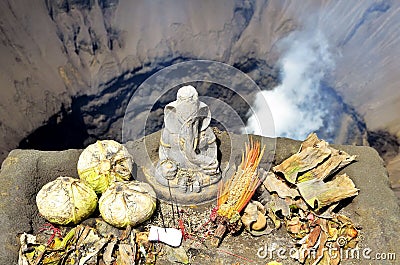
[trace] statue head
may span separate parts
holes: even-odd
[[[177,113],[179,113],[181,119],[186,122],[195,117],[196,116],[199,109],[200,102],[198,98],[198,94],[196,90],[193,86],[184,86],[178,90],[177,94],[176,107]]]
[[[177,93],[177,98],[178,102],[189,101],[194,102],[192,103],[198,102],[198,93],[194,87],[189,85],[180,88]]]
[[[189,85],[180,88],[177,93],[177,99],[166,106],[164,114],[165,114],[164,120],[165,126],[170,132],[178,132],[180,129],[183,123],[192,123],[196,119],[201,119],[201,125],[200,130],[205,130],[209,126],[211,119],[211,113],[208,106],[203,102],[200,101],[198,97],[198,93],[194,87]]]

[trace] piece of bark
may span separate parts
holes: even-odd
[[[318,137],[316,133],[312,133],[307,136],[307,137],[303,142],[301,145],[299,152],[309,147],[312,147],[319,143],[321,141]]]
[[[307,138],[303,144],[300,152],[293,155],[284,161],[279,165],[273,168],[274,172],[278,172],[283,174],[286,180],[295,185],[299,173],[305,172],[316,167],[317,165],[321,163],[327,158],[331,155],[331,150],[328,143],[322,140],[317,143],[314,142],[314,138],[310,138],[313,140],[312,146],[309,142],[306,142],[310,139]]]
[[[278,196],[284,199],[284,198],[289,197],[293,199],[296,197],[300,196],[300,195],[296,189],[292,188],[291,188],[283,181],[278,178],[274,173],[270,172],[268,172],[263,183],[264,187],[270,192],[275,192],[279,195]]]
[[[359,190],[355,186],[353,182],[346,174],[344,174],[337,176],[332,180],[326,183],[319,179],[314,179],[296,184],[301,195],[308,205],[314,209],[314,210],[318,210],[326,206],[330,205],[343,199],[357,195]]]
[[[355,161],[356,157],[355,155],[350,155],[343,151],[338,150],[331,147],[329,147],[331,154],[328,159],[314,168],[298,177],[298,182],[308,181],[315,178],[323,180],[326,178],[352,162]]]

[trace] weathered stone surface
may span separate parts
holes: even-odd
[[[16,264],[18,245],[17,237],[18,233],[35,230],[43,221],[38,215],[34,199],[37,192],[42,185],[60,175],[68,175],[77,177],[76,165],[81,150],[70,150],[59,152],[49,152],[30,150],[13,150],[3,164],[0,173],[0,180],[2,184],[0,188],[0,264]],[[359,195],[346,205],[341,212],[351,217],[354,222],[362,227],[362,235],[361,248],[372,248],[371,256],[378,252],[393,253],[400,255],[400,247],[398,243],[398,235],[400,231],[400,210],[394,193],[390,190],[388,177],[382,160],[374,149],[368,147],[352,146],[333,146],[338,149],[343,150],[349,154],[358,156],[357,162],[351,164],[339,172],[348,174],[360,191]],[[282,233],[278,232],[267,236],[263,236],[255,239],[244,233],[243,237],[228,237],[223,241],[221,248],[253,260],[258,264],[265,264],[268,260],[257,257],[257,250],[268,243],[290,244],[291,240]],[[137,141],[126,144],[138,166],[137,173],[141,171],[140,166],[151,158],[157,159],[160,131]],[[221,132],[216,134],[220,151],[219,158],[223,162],[229,161],[232,155],[232,163],[239,164],[242,148],[248,137]],[[300,142],[278,137],[275,157],[267,156],[272,151],[267,149],[266,154],[261,162],[261,167],[268,167],[268,160],[272,159],[275,165],[297,152],[300,146]],[[201,260],[196,259],[194,264],[210,264],[210,260],[224,264],[231,264],[238,261],[237,257],[218,251],[204,250],[204,255]],[[344,261],[344,264],[393,264],[389,261],[360,260],[355,261]],[[259,138],[267,144],[272,144],[271,139]],[[288,263],[284,264],[297,264],[293,261]]]
[[[348,206],[344,210],[352,219],[356,223],[362,226],[362,234],[364,239],[361,243],[361,247],[367,247],[371,248],[374,254],[378,252],[393,252],[399,255],[400,251],[400,246],[398,243],[398,236],[400,232],[400,210],[396,196],[390,188],[390,184],[386,169],[384,168],[383,161],[378,154],[373,148],[352,146],[333,146],[353,155],[357,155],[357,162],[351,164],[337,174],[347,173],[360,191],[358,196],[354,198]],[[384,261],[379,261],[378,264],[384,264]]]
[[[117,138],[119,129],[117,121],[122,117],[124,100],[117,101],[120,97],[128,99],[132,90],[148,76],[166,65],[188,59],[209,59],[227,63],[242,69],[264,88],[270,88],[276,81],[277,73],[273,66],[279,57],[278,41],[293,31],[306,27],[307,22],[314,22],[313,27],[327,33],[330,46],[341,56],[337,63],[334,88],[364,116],[369,129],[386,129],[400,137],[398,110],[399,90],[398,68],[399,62],[393,54],[399,54],[398,13],[399,2],[394,1],[366,2],[360,1],[355,4],[333,1],[307,1],[303,4],[296,1],[213,1],[207,2],[189,1],[179,5],[179,14],[177,14],[176,2],[166,3],[122,0],[98,1],[62,1],[32,0],[28,7],[25,0],[5,0],[0,3],[1,59],[0,65],[2,96],[0,100],[0,159],[4,158],[8,151],[16,147],[21,140],[52,117],[58,120],[71,112],[89,128],[83,130],[90,135]],[[344,142],[359,128],[350,113],[344,113],[338,142]],[[110,105],[115,107],[110,114]]]
[[[29,150],[13,150],[3,162],[0,173],[0,228],[0,264],[17,264],[16,260],[19,244],[17,237],[20,233],[32,231],[37,228],[39,223],[43,223],[43,219],[39,216],[35,201],[36,195],[42,186],[48,182],[55,179],[60,176],[65,176],[78,177],[76,167],[80,152],[79,150],[69,150],[56,152]]]

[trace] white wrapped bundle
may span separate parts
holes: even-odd
[[[156,207],[156,195],[153,189],[149,184],[136,181],[126,181],[124,182],[115,182],[103,193],[99,201],[99,210],[104,220],[110,224],[117,227],[125,227],[129,225],[134,226],[150,218]]]
[[[133,162],[132,157],[124,146],[117,142],[112,140],[102,140],[90,145],[85,149],[84,149],[79,158],[77,166],[79,176],[84,182],[92,187],[96,193],[103,193],[114,181],[120,181],[129,180],[131,175]]]
[[[98,199],[96,194],[92,188],[82,182],[78,179],[70,177],[58,177],[57,179],[46,184],[42,188],[37,194],[36,199],[37,206],[41,215],[50,222],[52,223],[64,225],[71,223],[78,223],[92,214],[96,208]]]

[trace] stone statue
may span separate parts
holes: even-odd
[[[211,119],[211,114],[208,106],[203,102],[199,101],[196,89],[192,86],[183,86],[177,93],[177,100],[170,103],[164,108],[164,126],[160,140],[159,155],[159,160],[156,166],[155,175],[156,180],[161,184],[165,186],[177,187],[182,192],[200,192],[203,187],[213,184],[219,181],[221,177],[217,155],[217,150],[216,137],[213,131],[209,126]]]

